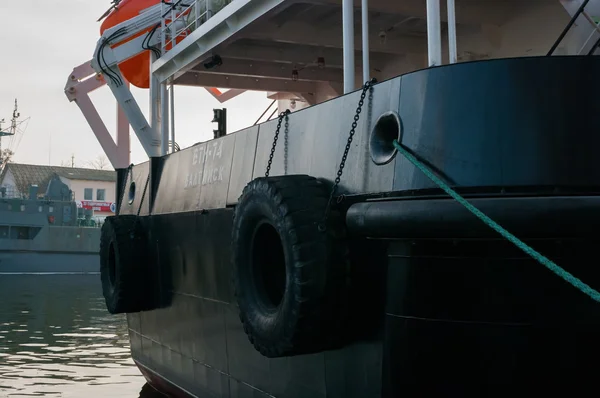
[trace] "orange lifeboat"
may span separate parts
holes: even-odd
[[[150,51],[146,50],[141,53],[123,62],[118,65],[123,76],[128,82],[137,87],[147,89],[150,85],[150,75],[149,71],[150,61]],[[161,0],[122,0],[110,14],[106,18],[101,25],[100,30],[101,35],[108,29],[133,18],[139,15],[141,11],[160,3]],[[155,27],[151,27],[133,36],[112,46],[114,48],[140,36],[148,33]],[[187,34],[183,33],[177,37],[176,42],[180,42]],[[173,46],[168,45],[167,50]],[[166,23],[171,22],[167,20]]]

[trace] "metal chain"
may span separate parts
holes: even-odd
[[[120,201],[118,203],[118,207],[117,207],[115,212],[117,216],[120,214],[120,208],[123,202],[125,194],[125,192],[127,184],[127,180],[130,174],[133,164],[130,164],[127,169],[127,174],[126,174],[124,179],[123,180],[122,188],[121,197]]]
[[[289,132],[289,119],[287,116],[285,119],[284,141],[284,175],[287,175],[288,169],[288,152]]]
[[[140,204],[138,208],[136,216],[139,217],[139,215],[141,211],[141,209],[149,183],[150,178],[150,174],[149,172],[145,185],[140,202]]]
[[[135,229],[137,225],[140,215],[141,210],[144,200],[148,185],[149,185],[150,177],[150,172],[149,172],[144,188],[140,202],[134,222],[131,229],[130,230],[130,238],[133,239],[135,235]]]
[[[362,91],[359,102],[351,127],[346,145],[333,186],[332,187],[323,220],[319,226],[319,230],[322,232],[326,231],[328,218],[331,208],[332,202],[340,182],[351,145],[358,123],[367,92],[376,82],[375,77],[369,81],[365,82]]]
[[[288,116],[290,113],[289,109],[288,109],[278,115],[278,122],[270,154],[266,170],[265,177],[268,177],[270,172],[275,151],[279,134],[281,127],[282,122],[285,117],[286,121],[286,126],[285,124],[286,131],[286,135],[289,128],[289,118]]]

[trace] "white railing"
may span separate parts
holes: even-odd
[[[213,16],[224,7],[234,0],[169,0],[171,1],[162,3],[161,34],[161,52],[163,55],[176,45],[177,41],[184,38]]]

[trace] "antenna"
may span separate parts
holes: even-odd
[[[9,135],[15,135],[17,131],[17,120],[20,116],[20,114],[18,111],[18,106],[17,99],[15,99],[15,104],[12,118],[11,119],[11,125],[9,133]]]
[[[18,111],[18,106],[17,99],[15,99],[15,104],[12,117],[10,123],[10,127],[8,131],[2,131],[1,126],[2,123],[5,123],[5,119],[0,119],[0,165],[4,163],[4,158],[2,148],[2,143],[1,139],[5,136],[14,136],[17,131],[18,123],[17,121],[21,114]]]
[[[119,4],[121,0],[112,0],[110,8],[96,21],[99,22],[105,18],[110,14],[113,9],[117,9]]]
[[[18,111],[18,106],[17,99],[15,99],[15,104],[11,120],[10,121],[10,127],[8,131],[2,131],[1,125],[6,122],[4,118],[0,119],[0,137],[4,136],[8,136],[15,135],[17,131],[18,127],[18,118],[20,117],[20,113]]]

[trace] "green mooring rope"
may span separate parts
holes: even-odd
[[[600,303],[600,293],[571,274],[544,256],[520,240],[491,219],[457,193],[439,178],[435,175],[421,162],[394,139],[393,144],[395,148],[415,166],[437,185],[453,198],[487,225],[493,229],[524,252],[579,290],[594,300]]]

